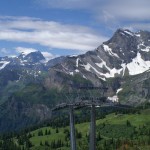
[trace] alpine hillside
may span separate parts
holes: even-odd
[[[51,108],[57,104],[65,100],[63,93],[67,91],[70,87],[69,84],[87,84],[99,86],[104,86],[109,87],[106,96],[113,101],[119,101],[122,103],[127,103],[136,106],[150,102],[150,51],[150,32],[146,31],[140,31],[135,33],[125,29],[118,29],[114,34],[110,40],[102,43],[99,47],[92,51],[89,51],[84,54],[76,56],[64,56],[52,59],[47,61],[43,54],[39,51],[28,53],[22,53],[18,56],[14,57],[1,57],[0,60],[0,122],[0,131],[17,130],[33,124],[38,123],[51,117]]]

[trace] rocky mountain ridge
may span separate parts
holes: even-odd
[[[101,45],[95,50],[94,51],[90,51],[85,54],[68,58],[65,63],[64,61],[61,65],[62,70],[64,69],[67,73],[72,75],[77,73],[82,75],[83,77],[88,79],[88,78],[87,74],[92,72],[93,73],[99,78],[105,81],[108,78],[116,77],[117,76],[132,75],[136,75],[144,72],[150,69],[150,32],[146,32],[142,31],[136,33],[130,32],[132,31],[126,30],[118,29],[115,33],[113,37],[109,40]],[[72,63],[72,67],[69,67],[71,66],[67,64],[67,61]]]
[[[62,57],[56,58],[47,62],[46,63],[44,57],[40,51],[30,53],[26,55],[22,53],[17,57],[12,58],[8,57],[0,58],[0,70],[7,68],[11,69],[11,67],[29,68],[36,71],[37,73],[41,71],[48,71],[49,68],[53,67],[57,70],[57,66],[66,73],[71,75],[75,74],[79,74],[83,77],[88,79],[87,73],[84,74],[83,72],[93,73],[99,78],[105,81],[107,78],[111,78],[117,76],[132,75],[136,75],[144,72],[150,69],[150,32],[145,31],[141,31],[134,33],[128,30],[118,29],[115,33],[111,39],[105,42],[96,49],[94,51],[90,51],[84,54],[76,56],[72,56]],[[56,61],[53,64],[52,61]]]
[[[57,81],[58,77],[57,76],[58,73],[62,73],[69,76],[73,76],[78,75],[87,80],[91,81],[95,85],[101,86],[105,85],[109,86],[109,89],[107,95],[110,99],[115,101],[119,99],[118,95],[124,91],[123,87],[126,82],[131,82],[130,79],[134,78],[135,75],[139,79],[142,85],[144,81],[149,79],[150,60],[150,32],[146,31],[140,31],[135,33],[125,29],[118,29],[115,33],[111,39],[105,42],[93,51],[89,51],[86,53],[81,55],[68,57],[63,61],[55,66],[49,69],[50,79],[55,80],[55,83],[62,85],[63,83],[63,79],[60,80],[60,75],[59,78],[59,84]],[[139,97],[136,104],[145,101],[143,97]],[[131,94],[126,95],[126,101],[128,101],[127,98],[129,98],[131,104],[133,104],[131,98],[127,97]],[[111,79],[113,81],[112,85],[108,85]],[[142,94],[143,87],[140,92]],[[145,74],[147,75],[145,79]],[[135,100],[133,100],[135,105]],[[126,81],[128,77],[128,81]],[[132,85],[129,86],[132,87]],[[142,99],[142,101],[139,100]]]

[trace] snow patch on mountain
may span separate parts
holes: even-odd
[[[91,71],[94,70],[95,72],[96,73],[101,76],[98,77],[105,81],[106,79],[104,78],[108,78],[115,77],[116,74],[120,74],[123,69],[122,68],[120,69],[112,68],[114,69],[109,68],[106,64],[107,63],[102,60],[102,63],[97,63],[95,64],[101,68],[103,68],[105,65],[106,69],[107,67],[108,73],[103,73],[99,71],[94,67],[88,63],[85,65],[83,65],[87,71]]]
[[[140,37],[142,36],[139,34],[135,34],[135,36]]]
[[[88,79],[84,76],[83,74],[83,78]]]
[[[88,63],[85,65],[82,66],[85,67],[86,70],[89,71],[90,71],[91,65]]]
[[[95,67],[88,63],[85,65],[83,65],[86,70],[90,72],[95,72],[99,78],[104,79],[102,80],[106,80],[106,78],[111,78],[117,76],[115,75],[120,75],[124,76],[126,68],[128,69],[129,73],[129,75],[135,75],[145,72],[145,71],[150,69],[150,61],[147,61],[143,60],[143,59],[140,53],[138,52],[136,57],[132,59],[133,60],[129,63],[127,64],[123,63],[119,65],[121,65],[121,69],[111,68],[108,66],[107,65],[105,61],[99,57],[101,59],[101,63],[94,63],[98,66],[96,67]],[[106,73],[104,73],[97,68],[97,67],[102,68],[100,69],[104,68],[108,70],[108,72]],[[76,66],[78,66],[78,58],[76,61]],[[106,48],[105,46],[105,51],[108,47]]]
[[[69,55],[68,57],[72,58],[73,57],[78,57],[78,55]]]
[[[125,33],[121,32],[121,34],[125,36]]]
[[[73,76],[75,74],[73,72],[69,72],[69,74]]]
[[[79,65],[79,58],[77,58],[76,61],[76,67],[80,66]]]
[[[112,96],[113,97],[109,97],[107,98],[113,102],[118,102],[119,101],[118,94],[119,92],[123,90],[123,88],[119,88],[116,92],[116,95]]]
[[[108,67],[105,61],[99,57],[101,60],[101,62],[100,63],[96,63],[94,64],[98,66],[96,67],[94,66],[89,63],[85,64],[87,65],[81,65],[84,66],[85,70],[90,71],[88,72],[93,72],[93,73],[95,72],[98,77],[105,81],[107,77],[108,78],[111,78],[117,76],[115,75],[120,75],[124,76],[126,68],[128,69],[129,73],[129,75],[136,75],[144,72],[150,69],[150,61],[147,61],[143,60],[143,59],[140,53],[138,52],[136,57],[132,59],[133,60],[129,63],[127,64],[123,63],[119,65],[121,65],[121,69],[111,68],[109,66]],[[106,73],[104,73],[97,68],[104,68],[108,70],[108,72]],[[76,62],[76,67],[78,67],[78,63],[79,59],[77,57]],[[109,48],[106,45],[105,50]],[[77,69],[76,72],[78,72]]]
[[[111,97],[108,97],[108,101],[109,100],[113,102],[118,102],[119,98],[118,99],[117,95],[115,95]]]
[[[119,70],[115,68],[109,70],[110,73],[102,74],[107,78],[115,77],[116,74],[120,75],[119,74],[121,73],[122,69],[119,69]]]
[[[102,77],[104,75],[102,73],[98,71],[98,70],[88,63],[85,65],[81,65],[84,67],[85,67],[86,70],[90,72],[94,71],[97,75],[98,77],[99,78],[105,81],[106,79]]]
[[[124,32],[129,35],[133,36],[135,35],[131,32],[126,30]]]
[[[114,69],[109,68],[104,60],[100,58],[102,62],[100,63],[96,63],[97,66],[101,68],[105,67],[105,68],[110,72],[105,74],[103,73],[100,74],[106,77],[106,78],[110,78],[115,76],[116,74],[120,74],[123,69],[119,69],[113,68]]]
[[[150,50],[150,46],[146,46],[145,47],[144,42],[142,42],[136,47],[142,51],[147,52],[149,52]]]
[[[116,93],[117,95],[121,90],[122,92],[123,88],[119,88]]]
[[[10,62],[6,61],[0,61],[0,70],[4,69]]]
[[[111,51],[113,50],[107,45],[103,44],[103,46],[104,50],[110,54],[112,56],[114,56],[118,58],[120,57],[115,53]]]
[[[148,52],[150,51],[150,47],[148,46],[146,47],[144,48],[146,49],[141,49],[141,51]]]
[[[75,71],[76,72],[78,72],[76,73],[80,72],[77,68]]]
[[[136,57],[131,61],[133,62],[130,62],[130,63],[126,65],[129,71],[129,75],[134,75],[142,73],[149,69],[150,69],[150,61],[147,61],[143,60],[141,54],[138,52]]]
[[[95,63],[98,67],[103,68],[104,67],[108,69],[109,70],[111,69],[107,66],[105,61],[99,57],[101,59],[101,63]]]

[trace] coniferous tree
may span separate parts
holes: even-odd
[[[51,135],[51,130],[49,130],[48,133],[48,135]]]
[[[46,128],[45,133],[45,135],[48,135],[48,132]]]
[[[127,127],[130,127],[131,125],[130,121],[128,119],[126,122]]]
[[[45,146],[49,146],[49,145],[48,141],[45,141]]]
[[[27,138],[26,145],[27,150],[28,149],[32,147],[33,146],[30,140],[28,139]]]
[[[57,127],[56,129],[56,133],[59,133],[59,131]]]
[[[32,135],[29,131],[28,138],[31,138],[32,136]]]
[[[81,139],[82,137],[82,133],[77,130],[76,131],[76,137],[77,139]]]
[[[38,136],[43,136],[43,131],[41,130],[38,131]]]
[[[41,140],[40,142],[40,146],[43,146],[43,144]]]
[[[24,140],[22,136],[21,135],[18,139],[18,143],[19,145],[23,145],[24,144]]]
[[[56,148],[56,144],[55,140],[51,142],[51,148]]]
[[[22,150],[25,150],[24,146],[23,145]]]
[[[100,132],[98,132],[97,141],[100,141],[102,138],[100,134]]]

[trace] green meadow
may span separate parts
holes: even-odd
[[[150,109],[144,109],[146,110],[142,110],[140,113],[130,114],[118,114],[114,113],[107,115],[104,119],[100,119],[96,121],[97,141],[97,149],[102,149],[106,150],[117,149],[123,150],[121,149],[135,149],[146,150],[150,149]],[[66,127],[61,128],[43,127],[38,129],[30,132],[28,135],[30,134],[30,138],[29,139],[32,145],[28,149],[35,150],[49,150],[53,149],[62,150],[70,150],[70,145],[69,126]],[[77,149],[82,150],[87,150],[89,146],[89,131],[90,125],[89,121],[84,123],[78,124],[75,125],[76,129]],[[18,143],[18,138],[14,140]]]

